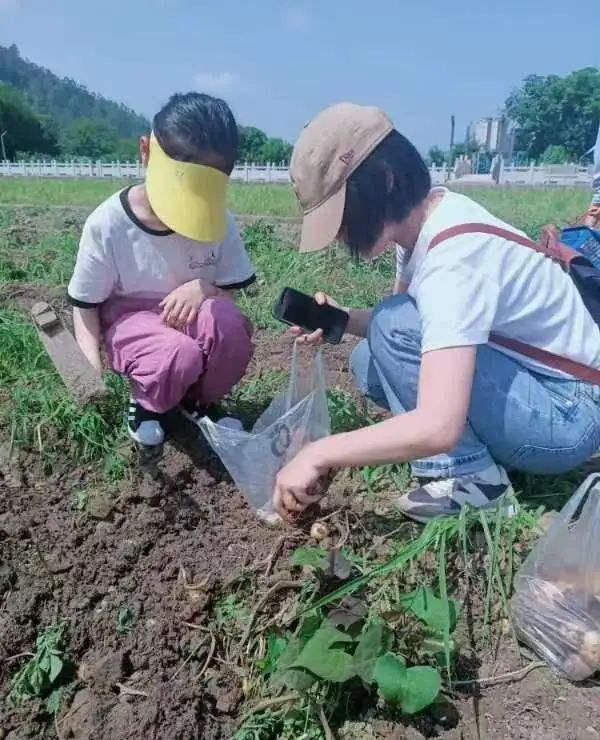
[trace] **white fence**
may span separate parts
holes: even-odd
[[[554,165],[536,166],[532,165],[519,167],[501,165],[499,175],[499,184],[526,185],[566,186],[581,185],[591,186],[592,180],[592,166],[587,167],[576,165]]]
[[[124,178],[143,179],[144,169],[140,163],[122,162],[101,163],[69,162],[18,162],[0,161],[0,176],[71,178]],[[529,166],[520,167],[509,165],[501,165],[498,175],[498,184],[550,186],[592,185],[592,168],[575,165]],[[232,181],[248,183],[289,183],[289,172],[286,166],[245,164],[236,166],[232,174]],[[472,175],[457,166],[453,169],[443,165],[439,167],[429,167],[433,184],[441,184],[452,180],[486,184],[496,184],[490,175]]]

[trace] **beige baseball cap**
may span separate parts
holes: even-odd
[[[379,108],[348,103],[339,103],[323,110],[306,125],[295,145],[291,160],[290,173],[292,184],[303,209],[303,219],[300,252],[315,251],[325,248],[335,240],[341,227],[344,211],[347,180],[354,171],[394,128],[391,119]]]

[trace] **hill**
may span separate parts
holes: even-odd
[[[8,158],[25,158],[42,156],[83,158],[97,160],[136,160],[139,135],[149,132],[150,122],[126,106],[98,95],[71,78],[61,78],[49,70],[21,57],[17,46],[0,47],[0,128],[5,131],[4,150]],[[279,138],[271,138],[258,128],[240,126],[240,140],[237,160],[259,163],[289,161],[292,148],[289,143]]]
[[[90,91],[84,86],[69,78],[61,78],[49,70],[21,57],[17,47],[13,45],[9,47],[0,46],[0,81],[8,83],[23,93],[30,103],[39,113],[50,116],[62,128],[66,128],[75,121],[82,119],[94,119],[110,126],[120,138],[126,139],[138,136],[148,131],[150,125],[147,119],[121,104],[107,99]]]

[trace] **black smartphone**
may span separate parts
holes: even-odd
[[[323,338],[327,343],[336,344],[340,342],[345,332],[349,318],[348,313],[342,310],[329,305],[320,305],[310,296],[286,286],[274,308],[274,317],[290,326],[298,326],[308,332],[312,332],[318,329],[323,329]]]

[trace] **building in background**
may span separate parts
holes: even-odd
[[[513,156],[515,137],[515,128],[512,122],[508,118],[502,116],[483,118],[472,122],[467,129],[467,142],[476,144],[477,148],[482,149],[489,153],[497,153],[501,155],[505,161],[510,161]]]

